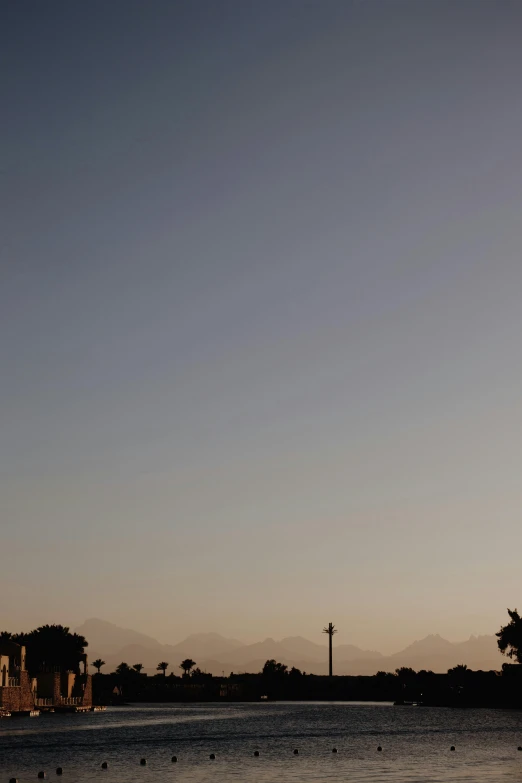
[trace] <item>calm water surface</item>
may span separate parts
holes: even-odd
[[[516,750],[522,743],[522,712],[495,710],[457,710],[430,708],[401,708],[380,704],[330,703],[270,703],[222,705],[140,705],[84,715],[43,715],[38,718],[0,720],[0,781],[15,777],[22,781],[35,781],[40,770],[45,770],[50,779],[56,779],[55,767],[64,767],[63,783],[140,783],[167,782],[200,783],[236,780],[244,783],[340,781],[355,780],[363,782],[428,781],[522,781],[522,753]],[[110,763],[107,772],[100,769],[103,761]],[[141,757],[147,758],[147,768],[139,765]],[[179,756],[177,765],[170,762],[172,754]],[[216,761],[209,760],[209,753],[216,753]],[[252,756],[259,749],[259,758]]]

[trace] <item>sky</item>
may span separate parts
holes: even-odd
[[[336,641],[391,652],[431,632],[456,640],[496,631],[507,620],[506,607],[522,607],[520,584],[522,425],[522,262],[522,106],[520,85],[522,5],[514,0],[142,0],[5,0],[1,3],[0,288],[0,626],[14,632],[49,621],[75,626],[93,615],[173,643],[194,632],[215,631],[247,641],[298,634],[319,641],[322,627],[331,620],[340,628]]]

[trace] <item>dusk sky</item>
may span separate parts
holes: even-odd
[[[431,632],[456,640],[498,630],[508,607],[521,609],[522,408],[522,4],[517,0],[84,0],[2,0],[1,17],[0,519],[0,627],[16,632],[49,621],[75,626],[94,615],[173,643],[196,631],[215,631],[247,641],[301,634],[319,642],[322,627],[331,619],[341,629],[335,641],[391,652]]]

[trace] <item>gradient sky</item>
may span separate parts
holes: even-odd
[[[296,634],[319,640],[321,627],[332,619],[340,629],[338,640],[391,652],[431,631],[456,640],[474,633],[493,633],[506,618],[505,608],[521,607],[522,327],[522,4],[516,0],[149,0],[45,0],[4,0],[1,4],[1,143],[0,418],[1,626],[14,631],[48,621],[76,625],[93,615],[174,642],[195,631],[216,631],[248,640]]]

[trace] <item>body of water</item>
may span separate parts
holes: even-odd
[[[152,783],[157,780],[190,783],[222,782],[235,779],[244,783],[327,781],[405,782],[472,781],[522,781],[522,753],[516,749],[522,744],[522,712],[498,710],[465,710],[348,703],[267,703],[263,704],[139,705],[83,715],[43,715],[38,718],[13,718],[0,721],[0,776],[5,780],[36,781],[39,770],[56,780],[56,767],[63,767],[62,783]],[[140,758],[147,758],[147,767],[140,766]],[[109,764],[107,771],[100,768],[104,761]],[[178,757],[178,763],[170,762],[173,755]]]

